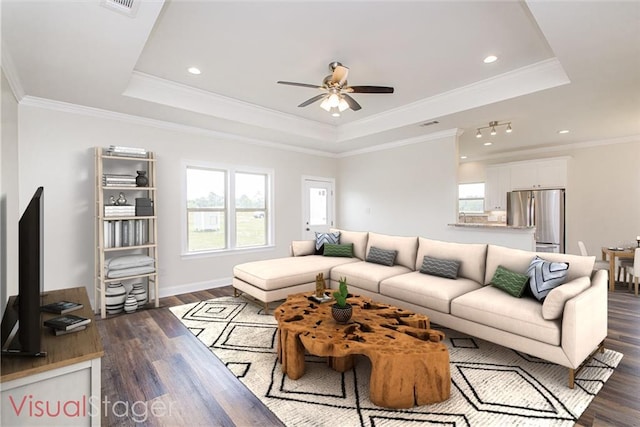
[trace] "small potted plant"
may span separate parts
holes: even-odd
[[[347,323],[350,319],[352,315],[352,307],[346,300],[348,296],[348,292],[346,278],[341,278],[339,282],[339,289],[333,293],[336,303],[332,305],[332,315],[337,323]]]

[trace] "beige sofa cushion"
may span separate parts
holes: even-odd
[[[522,274],[526,274],[527,269],[536,255],[547,261],[554,262],[569,262],[569,268],[566,280],[567,282],[583,276],[590,277],[592,272],[595,260],[595,256],[583,256],[567,254],[551,253],[538,253],[494,245],[489,245],[487,253],[486,263],[485,284],[489,283],[499,265],[511,270]]]
[[[561,333],[561,320],[545,320],[542,316],[542,306],[537,300],[530,298],[516,298],[492,286],[485,286],[480,289],[463,295],[451,301],[451,315],[477,323],[556,346],[560,345]]]
[[[398,252],[395,260],[395,264],[396,264],[406,267],[411,270],[415,270],[418,241],[417,237],[412,237],[394,236],[375,233],[369,233],[366,253],[368,254],[371,247],[374,246],[378,248],[389,250],[395,250]]]
[[[390,277],[407,273],[412,271],[408,268],[400,265],[388,266],[362,261],[353,263],[340,265],[335,267],[331,270],[331,280],[337,282],[344,276],[347,280],[347,284],[372,292],[379,293],[379,286],[380,282]]]
[[[459,278],[455,280],[424,274],[417,271],[385,279],[380,284],[380,294],[445,313],[450,313],[450,304],[452,300],[464,294],[481,288],[482,287],[479,283],[469,279],[463,278]]]
[[[323,272],[325,278],[329,278],[330,270],[334,267],[342,264],[358,262],[357,258],[327,257],[319,255],[308,255],[310,256],[291,257],[272,259],[245,263],[237,265],[232,269],[235,277],[263,290],[273,290],[315,281],[315,278],[318,273]]]
[[[334,228],[330,228],[329,232],[340,232],[340,244],[346,244],[353,243],[354,247],[354,256],[360,259],[360,260],[364,260],[366,254],[368,237],[369,233],[368,232],[348,231],[343,230]]]
[[[301,240],[297,241],[292,241],[291,246],[291,250],[290,252],[292,256],[300,256],[313,255],[315,252],[315,240]]]
[[[419,241],[417,256],[415,262],[415,269],[419,270],[425,256],[429,256],[437,258],[450,259],[461,262],[458,274],[459,277],[470,279],[482,284],[484,279],[487,248],[487,244],[470,244],[454,243],[428,239],[421,237],[417,240]]]
[[[544,300],[542,307],[542,315],[544,319],[549,320],[557,319],[561,318],[564,310],[565,302],[581,293],[591,285],[591,281],[589,277],[580,277],[569,282],[563,284],[551,290]]]

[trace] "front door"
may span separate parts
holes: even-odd
[[[329,178],[303,177],[303,208],[302,239],[315,239],[315,232],[328,232],[329,228],[333,226],[334,204],[334,180]]]

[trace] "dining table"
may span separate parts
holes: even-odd
[[[614,292],[615,286],[615,275],[616,259],[634,259],[634,252],[635,248],[609,247],[602,247],[602,260],[609,260],[609,290]]]

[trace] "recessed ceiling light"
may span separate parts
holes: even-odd
[[[570,132],[571,131],[564,129],[566,130],[561,130],[557,132],[560,134],[566,134]]]
[[[197,75],[201,74],[201,70],[196,67],[189,67],[187,71],[192,74]]]
[[[495,62],[498,59],[497,56],[493,55],[490,55],[485,58],[484,58],[483,62],[487,64]]]
[[[466,155],[462,155],[461,157],[460,155],[460,159],[467,159],[467,156]]]
[[[484,146],[488,146],[492,145],[492,142],[486,142],[485,141]]]

